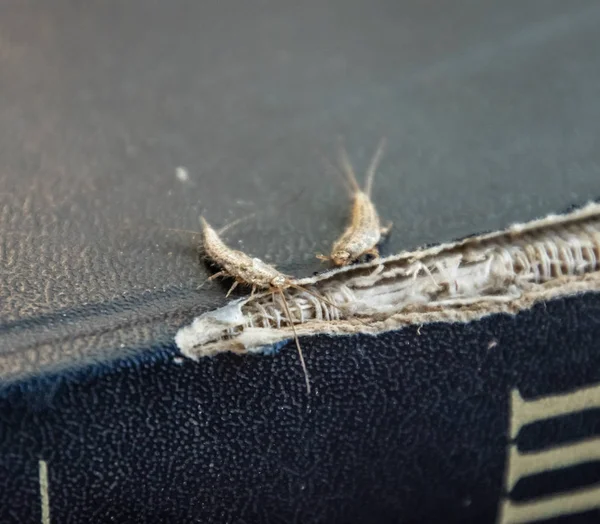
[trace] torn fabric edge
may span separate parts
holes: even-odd
[[[432,322],[467,322],[495,313],[515,314],[537,302],[571,294],[600,290],[600,203],[590,203],[580,209],[561,215],[552,215],[523,224],[516,224],[506,229],[410,252],[404,252],[380,260],[333,270],[297,282],[314,294],[288,288],[285,294],[298,335],[347,335],[362,333],[375,335],[410,325],[421,325]],[[272,353],[273,346],[294,337],[279,296],[266,292],[231,302],[225,307],[204,314],[177,332],[175,341],[183,355],[193,359],[229,351],[239,353]],[[326,300],[315,298],[315,292]]]

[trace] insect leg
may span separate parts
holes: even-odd
[[[386,226],[381,228],[380,231],[382,236],[388,236],[393,226],[393,222],[390,221]]]
[[[223,276],[225,276],[228,274],[224,271],[220,271],[210,276],[207,280],[211,281]]]
[[[237,281],[235,281],[230,288],[226,295],[226,298],[229,297],[229,296],[234,289],[238,286],[239,282]]]
[[[380,257],[379,251],[377,247],[373,247],[373,248],[364,252],[364,255],[368,255],[372,257],[375,260],[379,259]]]

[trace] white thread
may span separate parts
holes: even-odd
[[[469,253],[469,263],[464,262],[467,257],[461,254],[433,259],[428,263],[424,260],[416,260],[401,272],[396,268],[386,272],[384,264],[379,264],[368,277],[357,277],[357,286],[350,279],[336,289],[336,293],[321,293],[327,301],[340,306],[356,304],[362,294],[362,301],[378,309],[386,305],[397,306],[390,302],[394,300],[417,304],[425,303],[438,306],[456,303],[455,299],[469,302],[486,299],[486,292],[497,293],[502,291],[499,287],[503,286],[506,295],[512,300],[516,294],[507,292],[510,282],[518,281],[539,284],[555,278],[598,269],[599,258],[594,251],[600,249],[600,237],[596,228],[588,224],[584,227],[565,228],[561,231],[551,231],[540,238],[530,234],[496,246],[489,246],[483,254],[475,252]],[[341,318],[338,309],[305,293],[290,294],[290,307],[301,308],[304,301],[308,301],[313,308],[297,317],[301,324],[311,320],[331,320]],[[376,282],[391,277],[397,277],[402,274],[399,282],[390,282],[379,290]],[[369,288],[364,287],[367,279],[371,280]],[[388,297],[380,302],[377,297]],[[398,291],[392,291],[399,285]],[[404,281],[408,277],[410,283]]]
[[[299,289],[286,289],[285,299],[289,305],[291,320],[295,325],[317,321],[322,323],[346,319],[352,323],[352,315],[382,319],[407,311],[437,311],[488,303],[506,303],[518,299],[524,292],[554,279],[567,278],[600,270],[600,205],[596,215],[568,224],[568,216],[560,218],[566,224],[543,224],[536,230],[527,225],[519,226],[522,234],[486,235],[465,249],[460,242],[383,260],[365,270],[363,266],[352,267],[301,281],[301,285],[315,288],[314,295]],[[263,293],[241,302],[241,312],[231,316],[232,325],[218,329],[208,316],[206,323],[198,326],[202,341],[187,352],[201,356],[203,345],[209,348],[222,340],[224,351],[228,346],[227,339],[235,339],[246,348],[262,346],[265,341],[278,338],[270,331],[289,327],[289,320],[284,314],[281,296]]]

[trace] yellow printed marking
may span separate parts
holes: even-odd
[[[41,508],[41,520],[42,524],[50,524],[50,517],[49,494],[48,471],[47,464],[45,460],[39,460],[39,482],[40,486]]]
[[[600,503],[600,485],[590,487],[541,498],[526,502],[516,503],[509,499],[505,499],[500,511],[499,524],[519,524],[531,522],[537,520],[550,518],[562,515],[578,513],[584,511],[593,509],[598,507]]]
[[[529,401],[524,400],[517,389],[513,390],[512,395],[512,418],[510,435],[511,439],[515,439],[523,426],[540,420],[574,413],[579,411],[596,408],[600,408],[600,384],[580,389],[572,392],[549,396]]]
[[[522,428],[533,423],[586,410],[600,407],[600,384],[565,393],[525,401],[519,391],[514,389],[511,396],[510,423],[510,437],[512,441],[509,445],[505,477],[506,498],[501,502],[497,520],[498,524],[510,524],[525,523],[600,508],[600,485],[598,484],[570,491],[560,492],[531,500],[517,502],[510,500],[510,493],[519,481],[524,478],[581,464],[600,460],[600,438],[594,437],[552,447],[537,451],[519,452],[516,440]]]
[[[600,461],[600,438],[592,438],[576,443],[550,448],[540,451],[525,453],[519,453],[516,445],[510,446],[509,457],[509,467],[506,483],[506,488],[509,493],[521,478],[561,468],[569,467],[587,462]]]

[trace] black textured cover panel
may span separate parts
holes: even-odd
[[[333,159],[337,135],[343,135],[360,177],[382,135],[390,144],[375,181],[373,198],[384,220],[395,224],[384,254],[497,229],[582,203],[600,194],[599,5],[593,1],[471,2],[376,1],[228,2],[60,1],[2,2],[0,15],[0,522],[45,522],[45,495],[50,522],[403,522],[509,522],[555,500],[555,522],[600,522],[594,499],[600,476],[594,441],[600,437],[600,297],[593,293],[550,301],[514,316],[496,315],[468,324],[433,324],[380,335],[302,339],[314,391],[307,397],[293,344],[270,357],[221,356],[196,363],[180,359],[173,342],[174,332],[197,315],[225,304],[224,287],[214,282],[198,289],[209,273],[198,257],[197,238],[165,231],[164,227],[197,229],[200,212],[217,226],[252,212],[258,213],[227,233],[227,241],[299,277],[323,269],[314,252],[326,252],[345,224],[349,201],[338,178],[324,169],[323,156]],[[40,463],[46,464],[48,490],[40,486]],[[511,428],[519,422],[520,432],[511,440]]]

